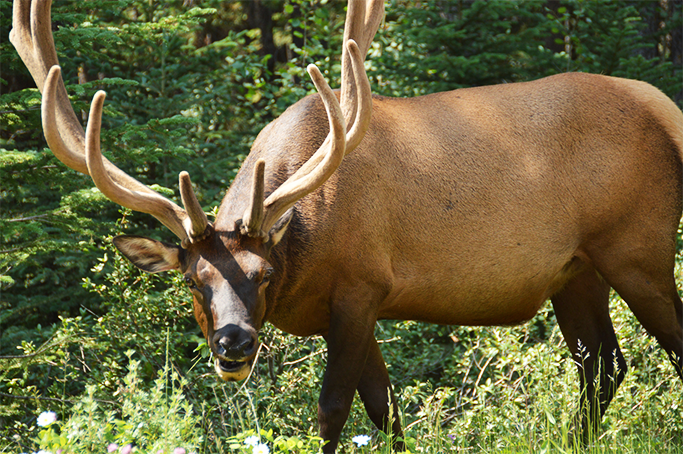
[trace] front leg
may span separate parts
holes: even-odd
[[[367,288],[363,291],[356,289],[338,293],[344,295],[332,303],[330,313],[330,324],[328,332],[325,336],[328,346],[328,358],[318,405],[318,418],[321,436],[325,442],[323,453],[334,453],[338,444],[340,435],[349,413],[355,393],[361,380],[372,344],[376,344],[374,337],[374,329],[376,321],[376,311],[374,310],[381,298],[377,293]]]

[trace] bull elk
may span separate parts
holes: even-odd
[[[341,94],[334,93],[313,64],[307,69],[319,93],[303,98],[261,131],[211,225],[194,195],[187,172],[180,173],[179,186],[184,209],[132,178],[100,155],[99,136],[104,92],[95,94],[85,134],[72,109],[60,73],[50,27],[50,0],[15,0],[10,38],[43,94],[42,118],[45,137],[54,154],[68,166],[90,176],[107,198],[125,207],[152,214],[181,239],[179,246],[127,234],[113,239],[118,250],[145,272],[181,271],[193,295],[195,316],[215,357],[215,371],[224,380],[242,380],[248,375],[258,349],[258,331],[266,321],[296,336],[322,335],[328,343],[328,358],[317,412],[325,452],[334,452],[356,390],[376,427],[401,437],[400,422],[388,420],[391,405],[397,414],[386,367],[374,336],[376,319],[399,319],[458,325],[511,325],[529,320],[549,298],[571,354],[584,356],[579,366],[582,407],[580,417],[584,436],[595,430],[627,369],[607,310],[610,287],[617,291],[649,333],[656,337],[683,379],[683,307],[673,274],[677,232],[682,210],[683,113],[664,94],[644,82],[572,72],[531,82],[464,89],[409,99],[372,97],[363,61],[384,13],[383,0],[353,0],[349,2],[342,52]]]

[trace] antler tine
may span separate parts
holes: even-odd
[[[59,131],[55,104],[57,104],[58,91],[59,87],[64,85],[59,83],[61,80],[61,68],[55,64],[50,70],[45,80],[43,91],[43,96],[41,106],[41,113],[43,129],[48,146],[51,150],[65,165],[82,173],[89,175],[84,157],[70,152],[69,147],[65,144]]]
[[[362,78],[356,78],[347,43],[351,40],[355,40],[364,59],[379,26],[384,16],[384,0],[349,0],[345,24],[342,54],[341,103],[347,125],[350,130],[358,119],[357,111],[358,103],[348,102],[358,93],[357,82],[367,78],[364,70]],[[362,135],[358,139],[354,137],[352,142],[360,142]],[[364,131],[358,129],[358,133]]]
[[[203,237],[209,223],[207,217],[200,204],[193,190],[190,177],[188,171],[182,171],[179,175],[179,186],[181,198],[184,207],[187,214],[187,218],[184,222],[185,230],[188,234],[188,238],[189,242]]]
[[[58,63],[51,30],[51,20],[43,20],[50,17],[51,7],[51,0],[15,0],[13,6],[13,27],[10,33],[10,40],[30,72],[39,90],[43,93],[45,81],[49,70]],[[66,146],[58,151],[57,157],[74,170],[87,174],[87,168],[83,154],[84,146],[84,131],[70,105],[63,82],[56,85],[56,103],[59,108],[55,118],[60,130],[69,132],[65,135]],[[81,150],[80,154],[70,150]]]
[[[359,145],[363,138],[369,127],[372,114],[372,96],[370,84],[363,63],[365,54],[361,52],[357,44],[354,40],[348,40],[347,47],[351,57],[352,68],[355,80],[356,96],[354,101],[349,103],[356,107],[356,115],[352,125],[347,135],[347,144],[345,154],[349,154]],[[342,106],[345,106],[344,101],[348,101],[348,98],[342,102]]]
[[[384,15],[384,2],[375,0],[366,4],[364,10],[360,2],[349,1],[345,28],[342,61],[347,62],[346,71],[342,68],[342,88],[340,105],[348,128],[347,141],[345,155],[353,151],[361,142],[369,126],[372,113],[372,97],[370,85],[363,63],[371,42]],[[321,147],[290,179],[297,180],[312,171],[322,160],[325,147]],[[349,36],[358,36],[361,44]],[[362,14],[363,19],[357,18]],[[350,62],[350,71],[348,68]]]
[[[263,235],[267,233],[281,215],[302,197],[314,191],[328,179],[340,164],[344,156],[352,151],[358,146],[369,127],[372,111],[372,101],[370,85],[365,70],[363,61],[384,13],[383,0],[372,0],[368,3],[351,1],[348,8],[342,59],[343,65],[341,103],[337,101],[336,97],[328,98],[327,92],[329,87],[315,65],[309,65],[309,72],[324,101],[330,121],[330,132],[323,144],[293,175],[268,197],[264,204],[263,224],[259,227],[255,217],[260,209],[260,204],[256,199],[257,191],[263,191],[264,182],[255,175],[250,208],[245,212],[241,228],[243,232],[253,236]],[[344,143],[343,150],[339,148],[340,139],[333,127],[342,124],[348,127],[348,134],[343,134]],[[330,106],[335,106],[341,113],[341,121],[333,119]]]
[[[49,147],[55,156],[63,163],[69,167],[86,175],[90,175],[87,166],[85,156],[85,134],[80,124],[76,118],[67,96],[61,75],[61,68],[55,64],[49,71],[41,88],[43,94],[42,107],[42,119],[44,134]],[[103,164],[113,180],[122,186],[142,193],[155,194],[157,193],[122,171],[108,160],[102,156]],[[73,124],[66,123],[66,113],[71,113],[74,120]]]
[[[54,66],[59,65],[52,35],[50,16],[51,12],[51,0],[15,0],[13,6],[13,27],[10,33],[10,40],[30,72],[39,90],[44,94],[47,77]],[[63,81],[55,74],[53,102],[55,107],[51,109],[54,113],[53,134],[61,136],[60,147],[52,150],[56,157],[72,169],[88,175],[85,159],[85,133],[70,103]],[[121,185],[137,191],[153,193],[154,191],[131,177],[104,158],[104,164],[114,180]]]
[[[262,236],[264,233],[261,229],[263,223],[264,209],[265,177],[264,178],[265,166],[265,161],[259,158],[254,168],[252,184],[252,188],[249,208],[244,212],[241,229],[243,234],[247,234],[253,236]]]
[[[182,240],[192,235],[186,228],[183,221],[188,217],[184,210],[166,198],[155,192],[149,193],[143,193],[129,189],[118,184],[111,178],[104,165],[103,159],[100,148],[100,136],[102,109],[106,95],[104,91],[98,91],[95,95],[92,102],[86,132],[85,158],[89,173],[98,188],[107,198],[120,205],[133,210],[150,214],[154,216]]]
[[[325,142],[320,148],[325,148],[323,160],[310,172],[297,179],[288,179],[264,201],[264,218],[261,228],[263,232],[268,232],[278,219],[301,198],[312,192],[324,183],[335,171],[343,158],[346,146],[345,124],[339,103],[335,95],[316,66],[310,64],[307,69],[315,85],[321,96],[328,115],[330,126],[330,140]]]

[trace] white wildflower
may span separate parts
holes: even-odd
[[[253,447],[252,454],[268,454],[271,452],[266,444],[260,444],[259,442],[259,444]]]
[[[248,437],[244,440],[244,442],[245,444],[253,447],[258,445],[259,443],[260,445],[260,440],[258,436],[253,435]]]
[[[364,446],[368,444],[371,438],[367,435],[357,435],[352,438],[352,441],[358,446]]]
[[[46,427],[52,424],[57,421],[57,416],[55,412],[49,411],[45,411],[40,414],[37,419],[37,424],[42,427]]]

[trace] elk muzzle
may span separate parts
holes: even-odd
[[[228,324],[215,332],[212,338],[211,347],[216,357],[215,364],[216,371],[220,378],[227,381],[237,381],[245,379],[248,375],[253,364],[259,345],[257,332],[252,329],[246,329],[234,324]]]

